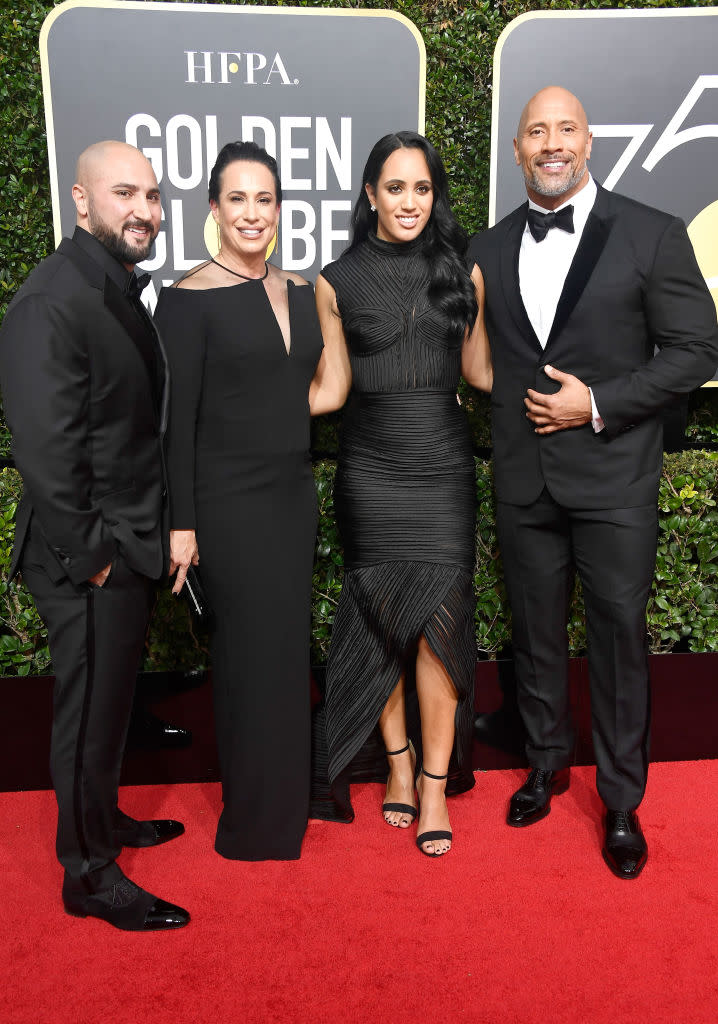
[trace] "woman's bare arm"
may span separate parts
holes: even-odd
[[[461,373],[464,378],[471,385],[483,391],[490,392],[492,388],[493,378],[493,369],[491,359],[490,347],[484,319],[485,295],[483,277],[479,268],[475,264],[471,276],[474,285],[478,308],[478,314],[472,330],[465,338],[462,349]]]
[[[313,379],[310,386],[309,397],[311,415],[320,415],[337,410],[343,406],[351,389],[352,375],[347,346],[334,290],[324,277],[319,274],[315,288],[315,292],[318,314],[324,342],[324,348]]]

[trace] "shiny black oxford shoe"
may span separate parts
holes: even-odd
[[[569,785],[569,768],[556,771],[532,768],[526,781],[512,796],[507,817],[507,824],[513,827],[524,827],[540,821],[550,813],[550,796],[565,792]]]
[[[610,810],[606,811],[605,826],[605,839],[602,851],[603,858],[613,874],[622,879],[634,879],[640,874],[647,860],[647,845],[635,811],[627,810]]]
[[[184,824],[170,819],[135,821],[124,816],[123,827],[117,827],[114,831],[115,838],[123,847],[142,848],[160,845],[180,836],[185,832]]]
[[[155,897],[124,876],[102,892],[87,893],[78,881],[66,878],[63,887],[63,903],[67,914],[79,917],[94,917],[104,920],[118,929],[128,931],[153,931],[180,928],[189,923],[190,915],[185,909]]]

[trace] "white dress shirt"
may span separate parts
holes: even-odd
[[[552,227],[541,242],[535,241],[526,223],[521,241],[519,257],[519,279],[522,301],[541,346],[545,348],[554,319],[558,302],[568,273],[597,194],[596,185],[590,174],[586,186],[555,210],[560,210],[569,205],[573,205],[574,234]],[[594,431],[603,427],[590,387]],[[543,213],[549,212],[547,208],[540,206],[529,198],[529,207]]]

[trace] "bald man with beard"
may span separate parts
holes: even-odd
[[[645,611],[654,572],[657,538],[657,496],[662,463],[662,410],[712,377],[718,364],[717,312],[696,262],[685,227],[679,219],[603,189],[587,171],[593,140],[581,101],[562,87],[547,87],[535,95],[523,110],[514,143],[514,157],[524,176],[528,201],[471,243],[470,256],[478,269],[493,365],[492,417],[498,530],[513,621],[513,640],[519,705],[527,733],[528,778],[510,800],[507,823],[515,827],[531,826],[549,814],[551,796],[566,789],[574,742],[568,695],[567,616],[575,572],[580,576],[585,606],[597,788],[605,806],[603,857],[618,878],[635,879],[646,862],[647,846],[636,812],[644,794],[648,765],[649,689]]]
[[[17,512],[11,578],[19,569],[47,627],[55,679],[50,765],[58,805],[57,854],[64,869],[63,903],[70,915],[98,917],[123,930],[142,931],[181,927],[189,921],[189,913],[143,890],[124,875],[116,860],[123,846],[150,847],[182,835],[183,825],[172,820],[136,821],[118,809],[118,785],[137,672],[156,581],[165,569],[163,510],[165,498],[162,446],[166,415],[167,370],[159,338],[139,298],[142,283],[133,272],[136,263],[147,258],[161,223],[160,193],[152,165],[135,147],[109,140],[89,147],[79,157],[72,193],[77,212],[76,232],[33,271],[10,305],[0,331],[0,380],[14,458],[25,487]]]

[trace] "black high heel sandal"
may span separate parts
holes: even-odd
[[[418,813],[417,808],[409,804],[394,802],[384,802],[382,805],[382,812],[397,812],[410,816],[409,826],[416,818]],[[414,757],[414,765],[415,763],[415,756],[412,743],[409,740],[406,745],[399,750],[391,751],[386,751],[387,756],[395,756],[409,751]],[[396,828],[399,825],[394,825],[384,819],[386,823]],[[412,767],[412,775],[414,770]]]
[[[433,830],[422,833],[416,837],[416,844],[419,849],[425,856],[432,857],[437,857],[444,856],[445,853],[430,853],[422,848],[424,843],[443,839],[453,841],[453,832],[445,830]],[[436,775],[428,772],[422,766],[421,774],[431,779],[439,781],[448,778],[448,773],[443,775]]]

